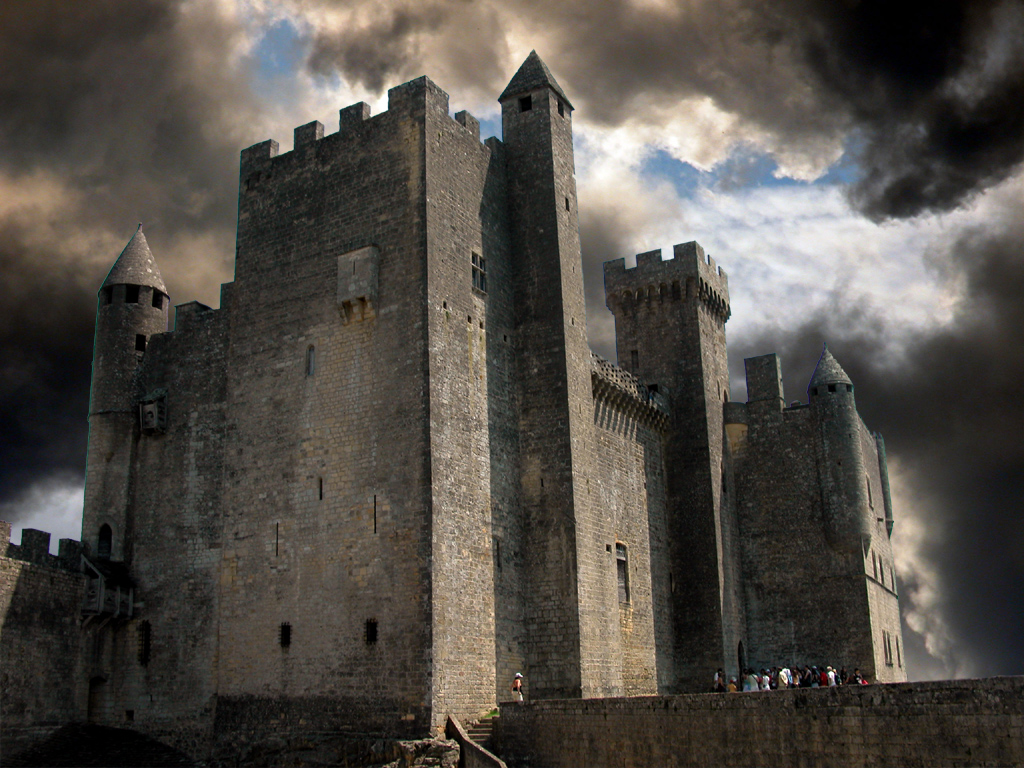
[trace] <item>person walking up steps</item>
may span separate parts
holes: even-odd
[[[522,687],[523,675],[520,673],[516,673],[511,687],[513,693],[516,701],[522,701],[524,700]]]

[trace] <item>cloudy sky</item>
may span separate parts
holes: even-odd
[[[573,101],[581,228],[593,347],[614,359],[611,315],[603,308],[600,262],[696,238],[729,273],[733,315],[728,325],[734,399],[743,399],[743,357],[780,352],[788,400],[801,399],[824,340],[856,382],[862,417],[886,436],[897,522],[894,534],[909,671],[918,679],[1024,673],[1024,41],[1024,4],[1018,0],[772,0],[406,0],[89,0],[12,0],[0,8],[0,520],[79,537],[95,291],[140,220],[176,304],[195,299],[217,306],[220,284],[232,279],[238,151],[270,137],[290,149],[292,127],[317,119],[336,131],[338,109],[361,99],[383,111],[387,88],[426,73],[452,96],[452,110],[468,109],[482,121],[484,135],[501,134],[496,97],[532,48],[540,53]]]

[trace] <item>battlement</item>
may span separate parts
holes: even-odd
[[[452,117],[449,113],[449,95],[427,77],[423,76],[388,90],[388,110],[372,118],[370,106],[364,102],[358,102],[339,110],[338,132],[325,135],[325,126],[317,120],[297,127],[293,130],[293,150],[281,154],[279,142],[270,138],[242,150],[241,155],[242,176],[266,166],[274,159],[312,148],[325,139],[343,136],[363,124],[397,112],[422,113],[429,109],[439,112],[460,125],[480,141],[480,121],[463,109]]]
[[[630,415],[646,422],[658,429],[664,430],[668,427],[669,411],[668,401],[663,394],[649,389],[639,378],[592,352],[591,357],[591,370],[594,399],[604,400],[624,410]]]
[[[696,241],[674,245],[672,258],[664,260],[660,249],[638,254],[635,267],[627,269],[624,258],[604,262],[604,279],[607,307],[613,311],[642,302],[661,301],[675,301],[698,297],[705,306],[724,321],[731,315],[727,273],[719,267]]]
[[[60,539],[58,554],[53,556],[49,552],[51,533],[34,529],[22,529],[21,544],[17,545],[10,541],[12,525],[8,522],[0,521],[0,547],[4,547],[3,554],[8,558],[64,571],[81,572],[82,564],[83,545],[80,541],[69,539]]]

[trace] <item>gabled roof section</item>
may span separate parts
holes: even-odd
[[[499,102],[545,87],[551,88],[564,100],[569,108],[574,108],[547,66],[533,49],[499,97]]]
[[[127,284],[148,286],[167,294],[167,290],[155,260],[142,231],[142,224],[140,223],[136,232],[124,248],[102,284],[101,289],[116,284]]]
[[[852,384],[852,381],[828,349],[826,344],[809,383],[809,387],[839,383]]]

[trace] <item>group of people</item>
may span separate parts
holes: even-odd
[[[868,680],[861,674],[859,668],[855,668],[851,674],[843,667],[837,671],[831,666],[820,668],[816,666],[804,666],[802,671],[797,664],[792,667],[775,667],[762,669],[759,673],[756,669],[746,669],[739,683],[735,677],[727,679],[722,669],[718,669],[714,676],[713,685],[713,692],[763,691],[792,688],[813,688],[868,684]]]

